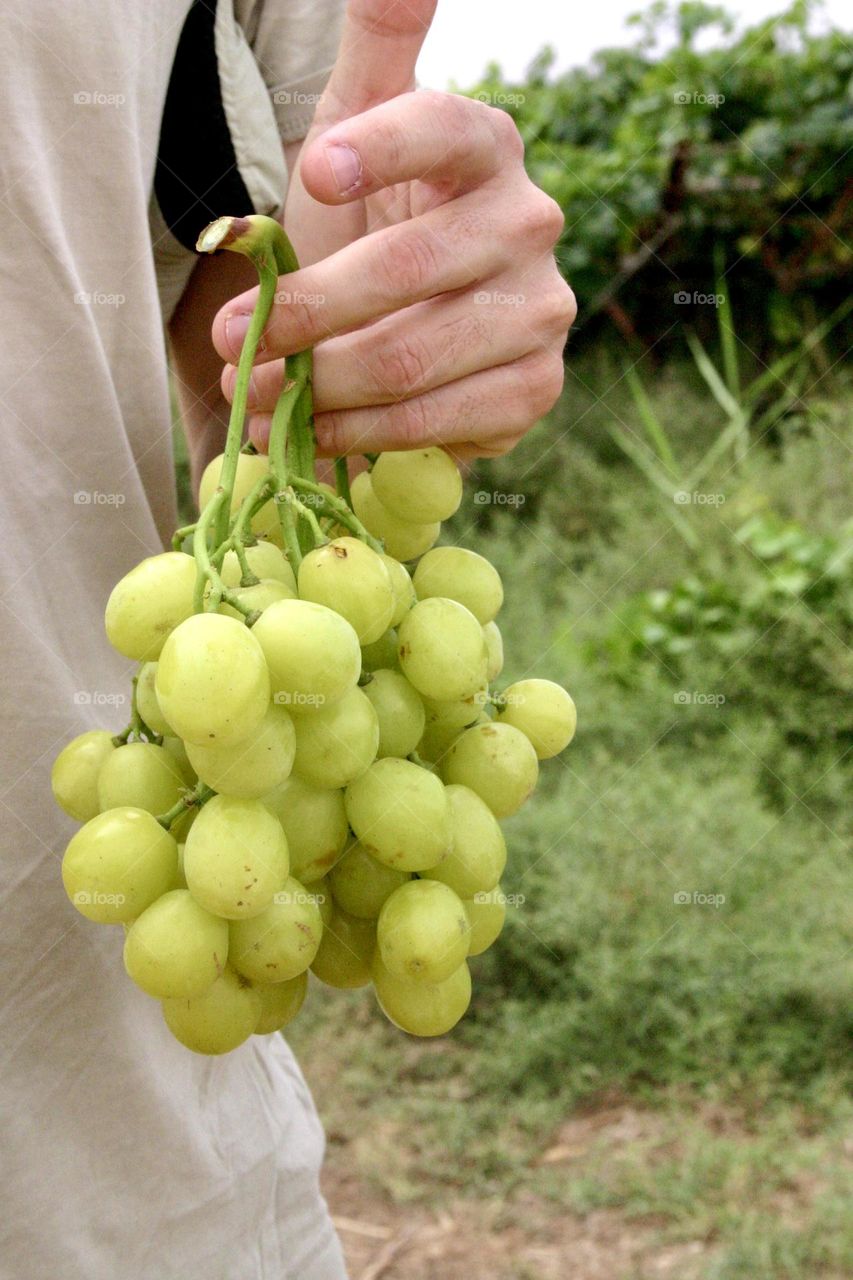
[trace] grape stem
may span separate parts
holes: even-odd
[[[158,746],[162,743],[162,736],[155,734],[144,721],[139,713],[137,695],[139,676],[139,672],[132,677],[131,712],[131,720],[127,727],[119,734],[113,736],[112,741],[116,747],[124,745],[132,738],[140,740],[144,739]]]
[[[176,820],[190,809],[196,807],[200,808],[210,800],[216,793],[204,783],[199,782],[192,790],[187,791],[177,803],[166,813],[157,816],[157,820],[160,825],[169,830]]]
[[[371,535],[350,509],[345,500],[328,492],[315,482],[294,477],[291,483],[295,489],[318,496],[322,499],[321,513],[329,515],[348,528],[361,540],[366,542],[371,548],[381,554],[384,549],[382,543]]]

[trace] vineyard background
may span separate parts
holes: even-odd
[[[290,1032],[330,1134],[326,1187],[356,1279],[533,1280],[838,1280],[852,1272],[850,1094],[851,1000],[850,840],[853,545],[850,499],[850,270],[853,259],[853,37],[843,31],[813,37],[806,3],[739,36],[722,8],[692,2],[654,5],[637,21],[635,47],[603,51],[592,66],[554,78],[544,51],[522,84],[506,84],[494,66],[470,92],[510,109],[526,139],[530,174],[560,201],[567,218],[559,259],[579,298],[580,316],[566,352],[566,391],[551,416],[508,458],[475,466],[449,537],[492,558],[505,579],[506,679],[537,673],[566,683],[580,707],[577,742],[546,769],[537,802],[507,825],[511,858],[504,888],[521,898],[496,949],[476,963],[473,1011],[449,1039],[419,1044],[387,1027],[365,993],[317,993]],[[660,55],[662,30],[678,32],[674,47]]]

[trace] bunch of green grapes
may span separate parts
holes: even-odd
[[[115,586],[106,605],[106,635],[118,653],[135,662],[131,722],[120,734],[92,729],[69,742],[54,762],[51,785],[58,805],[82,825],[65,849],[61,876],[70,901],[89,921],[123,926],[125,971],[147,996],[160,1001],[166,1026],[181,1043],[200,1054],[219,1054],[286,1026],[304,1004],[309,976],[341,990],[372,984],[380,1009],[397,1026],[418,1037],[444,1034],[463,1016],[472,995],[468,961],[493,945],[504,923],[507,900],[500,886],[507,856],[500,820],[516,812],[534,791],[540,762],[563,751],[575,733],[575,707],[566,691],[549,681],[531,678],[494,691],[504,661],[497,616],[504,595],[499,573],[485,558],[461,547],[433,545],[464,494],[455,462],[439,447],[381,454],[350,486],[343,466],[335,490],[276,457],[235,450],[231,445],[204,473],[199,521],[176,535],[173,550],[144,559]],[[291,430],[311,428],[303,409]]]

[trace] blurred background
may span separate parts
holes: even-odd
[[[503,886],[517,900],[498,945],[474,964],[476,996],[464,1024],[438,1043],[407,1039],[377,1015],[369,994],[319,991],[289,1032],[328,1128],[327,1194],[357,1280],[838,1280],[853,1273],[851,1066],[850,762],[853,743],[853,525],[850,500],[853,189],[853,37],[842,25],[846,4],[778,10],[769,0],[741,0],[737,12],[701,3],[655,4],[634,18],[631,0],[599,0],[593,7],[444,1],[420,65],[423,83],[470,92],[512,113],[526,141],[529,171],[566,211],[559,258],[581,307],[566,353],[566,391],[554,412],[509,458],[476,466],[448,537],[489,556],[505,578],[506,681],[533,673],[562,681],[576,698],[581,728],[565,756],[546,765],[537,799],[507,826],[511,865]]]

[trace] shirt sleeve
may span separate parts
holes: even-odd
[[[246,36],[269,93],[280,135],[284,142],[298,141],[305,137],[310,127],[318,100],[328,80],[338,52],[346,0],[234,0],[235,15]]]

